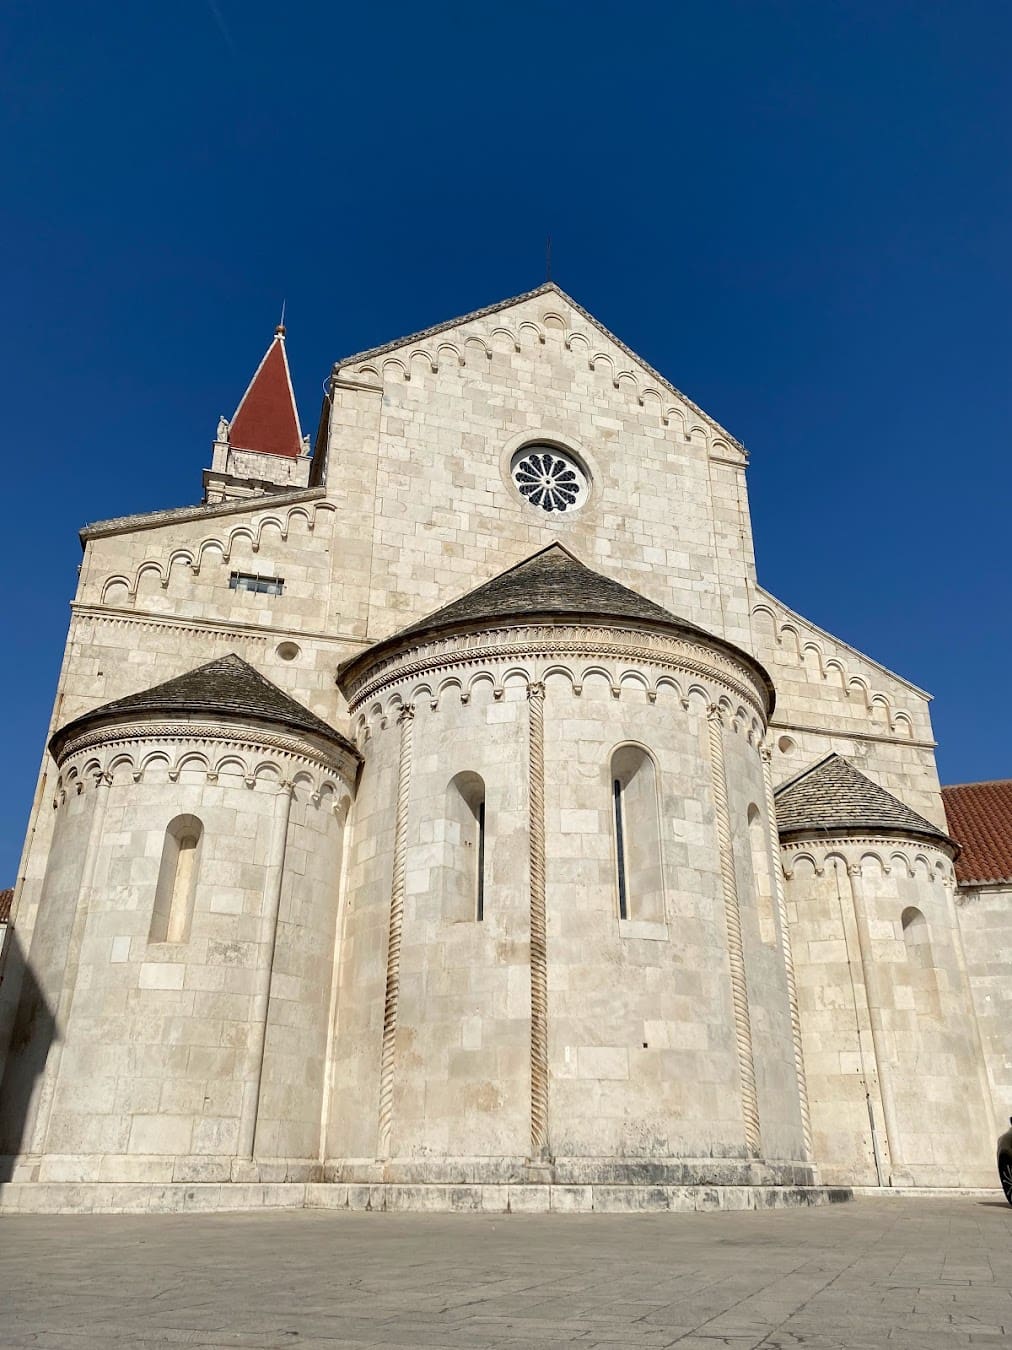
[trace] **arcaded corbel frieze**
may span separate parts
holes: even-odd
[[[466,366],[468,350],[477,352],[479,361],[491,362],[494,355],[493,340],[500,337],[514,354],[522,352],[524,341],[544,347],[549,331],[561,339],[562,348],[577,359],[584,358],[590,371],[600,371],[614,390],[626,390],[642,410],[652,406],[664,426],[674,424],[685,440],[695,439],[726,456],[741,455],[740,464],[748,458],[742,444],[586,310],[549,281],[538,289],[338,361],[333,368],[332,380],[376,379],[368,388],[381,388],[386,381],[411,382],[413,362],[420,363],[423,370],[433,375],[445,367],[457,373]],[[537,317],[532,316],[530,303],[543,298],[544,305]],[[523,316],[508,313],[525,305]]]
[[[898,867],[907,878],[920,877],[932,884],[938,883],[947,888],[955,886],[955,875],[952,861],[943,849],[921,840],[907,840],[869,834],[865,836],[848,835],[818,839],[801,839],[781,842],[780,847],[785,877],[792,881],[797,861],[808,860],[817,876],[824,876],[828,864],[834,860],[842,864],[850,875],[863,876],[869,863],[884,876],[891,875]]]
[[[511,662],[523,667],[551,658],[558,673],[568,674],[576,694],[583,688],[584,662],[600,662],[616,697],[621,697],[623,680],[634,680],[642,687],[644,666],[655,673],[647,685],[647,697],[654,701],[673,675],[676,695],[684,700],[694,679],[717,686],[724,694],[745,705],[761,730],[765,730],[765,696],[746,667],[738,665],[725,653],[697,644],[630,629],[535,627],[523,629],[512,626],[453,637],[438,637],[378,658],[346,690],[351,713],[357,712],[368,702],[382,699],[389,690],[412,681],[468,671],[471,681],[479,675],[491,679],[494,688],[502,687],[502,666]]]

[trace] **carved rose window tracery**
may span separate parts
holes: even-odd
[[[539,445],[525,447],[515,458],[511,470],[513,480],[520,494],[532,505],[549,513],[565,511],[578,508],[586,501],[589,491],[589,482],[587,474],[575,459],[554,447]]]

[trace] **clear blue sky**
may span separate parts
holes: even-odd
[[[557,281],[747,444],[760,579],[789,605],[931,691],[943,782],[1012,776],[1012,721],[1007,708],[1009,633],[1012,7],[1001,3],[677,3],[343,4],[178,0],[173,5],[18,2],[6,5],[0,51],[3,390],[7,559],[4,583],[4,767],[0,803],[0,884],[13,881],[64,641],[84,521],[196,501],[218,413],[231,414],[287,298],[289,348],[304,424],[314,431],[323,381],[333,359],[527,289],[544,279],[544,237],[551,232]]]

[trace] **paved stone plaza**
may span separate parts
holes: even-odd
[[[1012,1332],[1012,1211],[997,1199],[868,1199],[813,1210],[625,1216],[464,1216],[297,1212],[269,1215],[14,1217],[2,1221],[3,1283],[1,1343],[9,1349],[76,1350],[124,1346],[246,1347],[327,1350],[420,1346],[441,1350],[531,1350],[535,1347],[678,1347],[682,1350],[893,1347],[943,1350],[1000,1341]]]

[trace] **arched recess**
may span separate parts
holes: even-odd
[[[760,808],[754,803],[749,803],[747,817],[758,923],[761,941],[769,945],[776,943],[776,933],[774,911],[774,880],[770,856],[769,837]]]
[[[480,922],[485,918],[486,869],[485,783],[481,776],[473,771],[463,771],[454,776],[447,786],[444,819],[444,861],[442,871],[442,917],[449,922]]]
[[[913,992],[914,1007],[917,1013],[929,1017],[938,1017],[940,1013],[940,999],[927,920],[920,908],[909,906],[902,910],[901,924],[907,963],[907,973]]]
[[[614,749],[610,762],[617,910],[619,919],[661,923],[665,922],[665,907],[658,784],[656,766],[647,751],[638,745],[624,744]]]
[[[168,824],[165,834],[149,934],[149,942],[186,942],[189,938],[203,835],[203,824],[194,815],[179,815]]]

